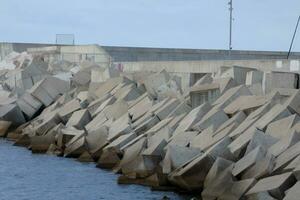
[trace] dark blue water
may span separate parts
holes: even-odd
[[[176,200],[187,199],[172,192],[152,192],[149,188],[136,185],[118,185],[116,182],[118,176],[110,172],[95,168],[94,164],[81,163],[74,160],[46,155],[31,154],[31,152],[24,148],[12,146],[12,143],[4,140],[0,140],[0,199],[7,200],[93,200],[110,199],[108,200],[155,199],[160,199],[164,196],[168,196],[171,200]]]

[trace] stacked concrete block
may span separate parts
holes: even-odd
[[[178,188],[192,192],[201,192],[202,199],[291,199],[297,196],[298,183],[292,187],[300,177],[300,116],[300,92],[295,89],[298,75],[273,72],[267,73],[250,68],[234,67],[221,67],[218,74],[205,74],[189,91],[182,94],[181,81],[176,75],[170,74],[165,70],[137,78],[137,75],[125,73],[121,74],[113,68],[103,69],[96,65],[83,63],[70,82],[49,76],[35,79],[33,84],[23,81],[31,87],[20,95],[16,92],[3,93],[0,99],[0,135],[17,140],[16,144],[28,147],[35,153],[42,153],[75,158],[82,162],[97,162],[97,167],[110,169],[122,175],[118,178],[118,183],[134,183],[148,185],[159,188]],[[193,92],[198,95],[216,89],[220,92],[208,100],[193,105]],[[263,88],[270,93],[266,95],[256,88]],[[280,75],[288,80],[280,81]]]

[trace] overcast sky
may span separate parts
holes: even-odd
[[[15,42],[54,43],[56,33],[74,33],[76,44],[92,44],[96,43],[102,45],[161,47],[224,49],[228,48],[228,31],[229,21],[228,0],[0,0],[0,15],[1,19],[0,34],[0,41]],[[247,50],[288,50],[289,46],[300,10],[300,0],[233,0],[234,8],[233,37],[233,48]],[[294,51],[300,51],[300,28],[294,44]]]

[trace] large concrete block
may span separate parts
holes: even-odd
[[[58,113],[61,118],[64,122],[67,122],[71,116],[73,112],[74,112],[81,109],[81,106],[79,100],[75,99],[72,100],[65,104],[60,108]]]
[[[211,126],[214,132],[216,130],[224,123],[229,119],[225,112],[222,110],[217,109],[219,108],[213,108],[205,115],[203,117],[200,121],[193,126],[193,129],[201,131]]]
[[[234,181],[231,187],[223,192],[218,198],[218,200],[240,200],[244,195],[256,182],[257,181],[253,178],[249,178],[251,179],[247,179],[238,181]]]
[[[208,104],[207,103],[200,105],[200,106],[193,109],[190,113],[185,116],[179,124],[175,131],[175,133],[185,131],[191,129],[196,123],[200,121],[205,114],[211,109],[211,106]]]
[[[213,105],[215,105],[220,108],[223,109],[240,96],[251,95],[253,95],[252,94],[248,88],[246,86],[242,85],[240,86],[239,86],[232,88],[228,90],[213,103]]]
[[[268,150],[268,152],[276,157],[278,156],[289,148],[295,144],[300,141],[300,134],[294,131],[293,132],[286,136],[282,138],[278,142],[271,146]]]
[[[88,110],[86,109],[82,109],[84,110],[75,111],[70,118],[67,123],[66,126],[73,126],[78,129],[83,129],[92,119],[90,114]]]
[[[258,146],[260,146],[266,149],[267,149],[273,145],[280,140],[278,140],[278,139],[269,135],[265,134],[262,132],[257,132],[251,140],[247,146],[247,148],[245,154],[246,155],[251,151],[257,147]]]
[[[180,103],[180,101],[176,99],[170,99],[168,102],[159,108],[154,112],[157,117],[161,120],[165,119]]]
[[[263,177],[265,177],[271,174],[273,169],[275,165],[275,158],[274,156],[267,153],[264,159],[259,160],[251,167],[244,172],[242,176],[242,179],[254,178],[258,180],[259,179]]]
[[[297,182],[296,181],[296,180],[292,173],[286,173],[278,175],[277,175],[265,178],[258,181],[246,194],[247,195],[255,194],[261,192],[267,192],[272,196],[275,198],[279,199],[283,199],[284,197],[284,192]]]
[[[32,118],[38,111],[42,106],[43,104],[38,99],[34,97],[30,94],[27,92],[25,92],[23,96],[19,99],[17,101],[17,105],[19,106],[23,113],[25,113],[28,118]]]
[[[24,123],[25,123],[25,119],[23,114],[22,113],[20,109],[17,105],[13,104],[7,104],[9,105],[0,106],[0,119],[3,120],[7,121],[11,121],[13,126],[18,126]]]
[[[174,170],[178,168],[185,163],[189,161],[197,156],[199,156],[201,153],[200,149],[195,148],[191,148],[174,145],[168,145],[167,148],[166,154],[162,162],[162,169],[164,174],[168,174],[172,172]]]
[[[257,136],[255,135],[260,135],[264,134],[264,133],[254,128],[250,128],[238,137],[228,146],[231,152],[238,158],[241,156],[247,147],[247,146],[252,139],[253,138]]]
[[[300,155],[300,142],[298,142],[292,146],[279,155],[276,159],[276,161],[275,165],[274,170],[275,171],[279,170],[287,166],[289,163],[291,161],[299,155]]]
[[[113,104],[114,102],[115,104],[116,98],[113,96],[111,96],[109,97],[98,106],[92,114],[93,118],[94,117],[98,114],[102,112],[106,107]]]
[[[244,172],[251,167],[258,161],[264,159],[266,153],[265,149],[259,146],[258,146],[234,164],[234,169],[233,167],[232,174],[235,176],[237,176]]]
[[[135,121],[141,117],[151,108],[153,104],[151,100],[146,96],[143,99],[137,103],[130,108],[129,109],[128,111],[131,116],[132,116],[132,120]]]
[[[229,105],[224,108],[224,112],[227,114],[232,115],[238,112],[239,111],[243,111],[248,114],[250,113],[259,107],[267,103],[268,99],[264,96],[256,96],[253,95],[249,96],[240,96],[229,104]]]
[[[0,137],[5,137],[7,133],[7,132],[9,129],[12,123],[13,122],[7,121],[0,121]]]
[[[108,127],[104,126],[101,127],[95,130],[89,131],[87,135],[86,134],[86,139],[87,147],[92,156],[92,157],[96,159],[100,157],[102,150],[108,143],[107,139],[108,135]]]
[[[287,191],[286,195],[283,200],[298,200],[300,195],[300,183],[299,181]]]
[[[280,139],[281,138],[287,137],[288,135],[291,131],[290,129],[298,122],[300,121],[300,118],[295,114],[294,114],[275,121],[271,123],[267,126],[266,133],[272,135],[272,136]]]
[[[108,141],[110,141],[110,142],[114,140],[120,136],[132,132],[131,122],[129,117],[127,113],[124,114],[124,115],[112,123],[109,129]]]
[[[265,130],[265,129],[268,125],[269,124],[274,121],[290,116],[291,114],[288,109],[284,106],[279,104],[275,104],[277,105],[273,106],[271,110],[264,115],[263,115],[259,121],[255,126],[261,130]]]
[[[217,199],[223,193],[231,188],[234,181],[231,173],[232,167],[232,163],[230,162],[226,162],[226,160],[223,160],[217,159],[208,173],[205,179],[204,185],[204,189],[201,194],[202,198],[205,199]]]
[[[45,78],[36,84],[29,90],[28,91],[29,93],[40,101],[46,106],[50,105],[58,96],[60,94],[62,94],[68,91],[69,91],[70,87],[69,83],[60,79],[53,77],[47,77]]]
[[[126,113],[128,113],[128,109],[129,109],[128,105],[125,101],[121,100],[119,101],[118,101],[113,104],[108,106],[102,111],[106,117],[106,118],[111,119],[117,119],[124,115]]]
[[[176,185],[187,190],[193,191],[194,190],[198,190],[203,187],[206,176],[212,166],[214,162],[214,158],[212,158],[209,154],[205,153],[201,155],[200,155],[189,162],[183,165],[172,172],[170,173],[168,177],[171,182]]]

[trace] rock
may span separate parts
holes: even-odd
[[[72,126],[78,129],[83,129],[92,119],[90,114],[88,110],[86,109],[82,109],[84,110],[75,111],[71,116],[66,125],[67,126]]]
[[[292,146],[285,151],[276,158],[275,167],[274,166],[274,171],[281,169],[287,166],[289,163],[291,161],[299,155],[300,155],[300,142],[298,142]]]
[[[190,161],[184,164],[180,167],[175,170],[168,175],[169,180],[174,184],[180,187],[190,191],[198,190],[203,187],[205,179],[206,176],[212,166],[214,162],[214,160],[209,154],[205,153],[194,158]]]
[[[23,96],[17,100],[17,105],[19,106],[23,113],[25,113],[28,118],[31,119],[39,110],[42,106],[43,105],[41,101],[40,101],[29,93],[27,92],[25,92]]]
[[[25,119],[23,114],[22,113],[20,109],[17,105],[13,104],[7,104],[9,105],[1,106],[0,107],[0,119],[6,121],[11,121],[13,126],[18,126],[25,123]]]
[[[199,121],[200,121],[205,114],[211,109],[211,106],[207,103],[201,105],[200,106],[195,108],[189,113],[183,119],[179,124],[175,131],[175,134],[181,132],[189,130]]]
[[[79,100],[75,99],[72,100],[65,104],[60,108],[58,113],[61,118],[64,122],[67,122],[73,113],[74,112],[81,109],[81,106]]]
[[[48,150],[50,146],[50,145],[55,143],[55,139],[54,135],[48,134],[40,136],[34,136],[30,138],[30,143],[31,149],[33,153],[46,153]]]
[[[90,131],[88,131],[88,133],[86,136],[86,141],[89,152],[94,159],[95,157],[95,160],[99,159],[100,156],[104,147],[108,144],[107,138],[108,136],[108,127],[104,126],[101,126],[100,128]]]
[[[166,154],[162,162],[162,166],[163,172],[164,174],[168,174],[172,172],[174,170],[178,168],[183,165],[183,164],[200,155],[201,153],[200,149],[195,148],[191,148],[174,145],[168,145],[167,148]]]
[[[234,169],[233,167],[232,174],[235,176],[237,176],[244,172],[251,167],[258,161],[264,159],[265,157],[266,152],[265,149],[259,146],[253,150],[234,164]]]
[[[5,137],[7,133],[7,132],[9,129],[12,123],[13,122],[7,121],[0,121],[0,137]]]
[[[287,135],[280,140],[276,143],[271,146],[268,150],[268,152],[276,157],[278,156],[289,148],[295,144],[300,141],[300,134],[293,131],[293,132],[288,135]]]
[[[30,90],[28,90],[29,93],[36,98],[46,106],[48,106],[57,98],[59,94],[62,94],[68,91],[70,88],[69,84],[67,82],[57,78],[51,77],[47,77],[42,80],[34,85]]]
[[[246,179],[238,181],[234,181],[232,184],[231,188],[223,192],[218,198],[218,200],[237,200],[241,199],[244,195],[257,181],[253,178],[249,179]]]
[[[300,191],[300,182],[297,182],[294,186],[289,189],[284,199],[282,200],[297,200],[299,199]]]
[[[299,122],[300,118],[295,114],[278,120],[273,122],[268,125],[266,130],[266,134],[272,135],[272,136],[280,139],[281,138],[285,138],[283,137],[288,136],[288,133],[292,130],[290,130],[293,126],[295,123]]]
[[[296,181],[296,180],[292,173],[288,172],[290,173],[286,173],[269,177],[260,180],[245,194],[248,195],[255,194],[261,192],[267,192],[272,196],[275,198],[279,199],[283,199],[284,197],[284,192],[297,182]]]

